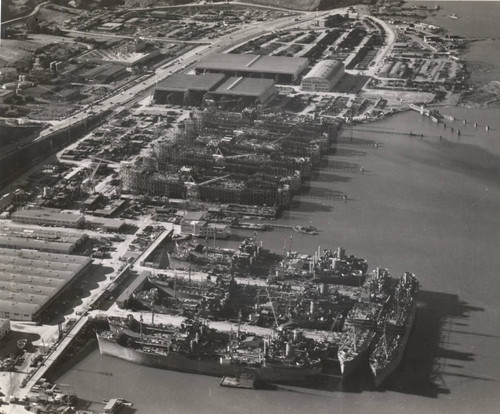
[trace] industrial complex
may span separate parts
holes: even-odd
[[[330,246],[297,252],[305,237],[332,240],[336,217],[330,216],[325,226],[313,222],[315,212],[338,214],[340,206],[358,208],[357,195],[346,194],[346,183],[371,169],[345,157],[361,157],[367,151],[383,151],[383,145],[364,137],[342,136],[342,128],[377,120],[399,111],[414,110],[441,125],[445,116],[425,106],[468,89],[466,68],[455,53],[465,44],[422,22],[381,19],[388,10],[379,4],[304,12],[235,3],[209,2],[152,7],[109,4],[93,8],[75,0],[67,7],[44,2],[26,16],[16,17],[2,26],[2,36],[20,46],[0,71],[0,338],[14,344],[0,353],[0,368],[11,372],[10,378],[0,376],[0,387],[6,395],[21,396],[38,412],[62,412],[76,397],[48,385],[60,367],[99,345],[100,353],[163,368],[224,375],[220,385],[241,388],[243,376],[252,384],[321,375],[329,381],[341,381],[364,365],[378,387],[394,371],[402,359],[415,316],[418,281],[410,272],[394,280],[383,267],[368,273],[367,261]],[[106,395],[108,412],[128,403]],[[257,232],[276,244],[266,249]],[[212,321],[217,330],[201,320]]]

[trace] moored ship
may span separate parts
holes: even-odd
[[[404,352],[409,339],[416,313],[417,303],[416,298],[418,291],[418,282],[414,275],[410,273],[405,273],[400,279],[396,287],[391,306],[384,323],[383,331],[370,353],[369,360],[370,367],[373,374],[375,386],[380,386],[385,380],[399,365],[403,357]]]
[[[362,328],[350,327],[344,333],[343,341],[339,347],[337,354],[343,379],[360,369],[363,365],[368,363],[368,353],[370,345],[375,335],[375,330],[368,328]]]
[[[132,335],[119,327],[116,331],[105,331],[97,334],[98,343],[101,354],[115,357],[139,364],[153,367],[214,376],[233,376],[243,370],[252,374],[256,379],[264,381],[284,381],[301,379],[307,376],[319,374],[322,368],[320,359],[311,359],[306,352],[298,346],[292,352],[289,347],[282,351],[283,342],[278,339],[268,342],[270,351],[261,350],[266,347],[264,338],[259,337],[243,338],[231,341],[228,335],[208,328],[204,323],[188,321],[179,328],[174,327],[155,332],[149,326],[141,327],[141,333]],[[236,353],[228,354],[228,345],[232,350],[239,349]],[[246,351],[246,356],[242,357],[241,350]]]

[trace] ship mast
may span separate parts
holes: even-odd
[[[140,317],[140,338],[142,342],[143,336],[143,327],[142,325],[143,321],[143,317],[141,312]]]
[[[266,286],[266,291],[271,304],[271,307],[273,315],[275,320],[276,328],[278,327],[278,322],[276,314],[274,308],[273,302],[268,290]]]
[[[356,328],[357,327],[353,326],[353,347],[355,352],[357,352],[357,337]]]
[[[386,333],[387,320],[384,321],[383,339],[383,347],[386,359],[390,358],[389,357],[388,352],[387,340]]]

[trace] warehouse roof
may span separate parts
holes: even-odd
[[[262,95],[271,88],[274,88],[274,81],[270,79],[245,78],[243,77],[230,77],[229,79],[216,89],[213,93],[216,94],[231,94],[243,96],[253,96],[258,97]]]
[[[24,239],[31,239],[44,240],[56,242],[75,243],[88,237],[85,233],[75,230],[66,229],[65,231],[56,230],[49,228],[40,227],[31,225],[16,225],[4,224],[0,229],[0,235],[3,236],[18,237]]]
[[[340,61],[332,60],[322,60],[315,65],[311,70],[303,79],[312,78],[316,78],[325,79],[329,81],[333,79],[339,74],[341,70],[343,70],[344,65]]]
[[[54,209],[23,209],[19,210],[12,214],[12,219],[21,218],[44,219],[49,219],[77,223],[85,217],[82,214],[64,213]]]
[[[224,74],[215,74],[209,73],[207,74],[199,75],[179,74],[175,74],[164,80],[157,85],[156,90],[175,91],[184,92],[188,90],[201,91],[208,91],[213,89],[222,82],[224,78]]]
[[[124,220],[109,218],[99,217],[87,215],[85,220],[92,225],[102,227],[108,230],[115,231],[119,231],[125,224]]]
[[[233,54],[215,53],[210,55],[205,59],[196,64],[195,68],[203,70],[229,70],[250,72],[269,73],[288,74],[295,75],[304,70],[308,62],[308,58],[301,58],[278,56],[265,56],[250,54]]]
[[[112,64],[102,64],[104,65],[99,65],[85,72],[83,75],[86,78],[102,77],[106,77],[113,76],[125,70],[123,66]]]
[[[12,247],[18,249],[35,249],[43,251],[45,250],[56,251],[63,253],[70,253],[74,247],[74,243],[68,242],[58,242],[42,240],[0,235],[0,246]]]
[[[47,304],[62,289],[90,265],[91,261],[88,257],[49,253],[45,253],[33,250],[21,250],[0,248],[0,312],[9,312],[12,318],[16,319],[16,314],[34,314]]]

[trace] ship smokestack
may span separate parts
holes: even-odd
[[[310,303],[310,314],[314,314],[316,310],[316,303],[313,299]]]

